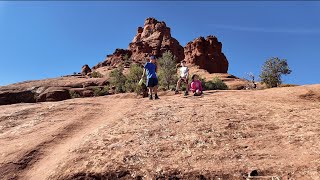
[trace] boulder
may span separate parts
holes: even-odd
[[[0,92],[0,105],[5,105],[19,103],[32,103],[36,102],[35,96],[35,92],[31,90],[24,90],[22,91],[12,91]]]
[[[82,67],[81,74],[81,75],[85,76],[92,72],[90,67],[86,64]]]
[[[82,91],[82,95],[81,93],[82,97],[93,97],[94,95],[94,94],[93,90],[86,90]]]
[[[37,97],[37,102],[54,101],[60,101],[64,100],[72,98],[71,97],[69,91],[70,90],[66,88],[56,87],[51,87],[47,89]]]

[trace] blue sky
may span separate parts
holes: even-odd
[[[289,65],[293,71],[291,75],[284,77],[285,83],[302,84],[310,84],[319,83],[320,73],[319,69],[320,65],[320,2],[291,2],[287,1],[281,2],[270,1],[262,2],[240,2],[234,1],[222,2],[218,1],[188,2],[179,1],[173,2],[120,2],[102,1],[98,2],[80,1],[68,2],[64,1],[48,2],[16,2],[0,1],[0,60],[1,64],[0,77],[0,86],[21,81],[47,78],[60,76],[80,71],[82,65],[87,64],[92,66],[103,60],[106,55],[112,53],[117,48],[126,48],[135,35],[138,26],[143,26],[144,20],[149,16],[165,22],[171,29],[172,36],[176,38],[182,46],[199,36],[215,35],[223,44],[223,51],[230,62],[229,73],[244,78],[245,73],[252,72],[257,76],[260,72],[261,66],[267,58],[276,56],[288,60]]]

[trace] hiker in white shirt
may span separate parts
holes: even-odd
[[[187,66],[186,65],[186,61],[182,60],[184,61],[181,61],[181,66],[183,66],[179,69],[180,73],[180,76],[178,81],[177,84],[175,93],[177,94],[179,93],[180,85],[181,87],[181,82],[184,82],[186,85],[186,90],[184,95],[186,96],[188,95],[189,87],[188,81],[189,75],[189,70]]]

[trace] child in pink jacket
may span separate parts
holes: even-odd
[[[202,93],[202,85],[201,81],[200,81],[198,76],[195,73],[192,77],[192,81],[190,85],[190,92],[191,90],[194,94],[194,96],[200,96]]]

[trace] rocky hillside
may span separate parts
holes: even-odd
[[[320,120],[320,85],[305,86],[246,91],[206,91],[203,97],[185,97],[171,93],[160,93],[160,101],[151,101],[147,99],[137,99],[133,94],[122,94],[101,97],[72,99],[64,101],[21,104],[2,106],[0,110],[0,180],[15,179],[134,179],[226,179],[230,180],[249,179],[301,179],[316,180],[320,179]]]
[[[230,89],[241,89],[245,88],[248,82],[227,73],[229,64],[227,59],[222,52],[222,44],[215,36],[209,36],[206,38],[200,37],[188,43],[186,47],[182,47],[176,39],[171,36],[171,31],[165,22],[157,20],[153,18],[147,18],[144,23],[144,27],[138,27],[137,34],[129,44],[128,49],[116,49],[113,54],[107,55],[106,59],[95,66],[91,69],[88,65],[84,65],[79,74],[71,75],[67,75],[63,77],[32,81],[28,81],[14,84],[7,86],[0,87],[0,105],[19,103],[29,103],[49,101],[59,101],[79,97],[92,97],[98,94],[102,95],[110,93],[110,87],[104,87],[109,85],[109,73],[120,64],[125,65],[124,73],[128,73],[130,65],[133,63],[143,64],[147,60],[144,58],[152,54],[161,57],[165,51],[171,51],[176,58],[176,64],[185,59],[192,73],[196,73],[210,80],[214,77],[219,77],[228,85]]]

